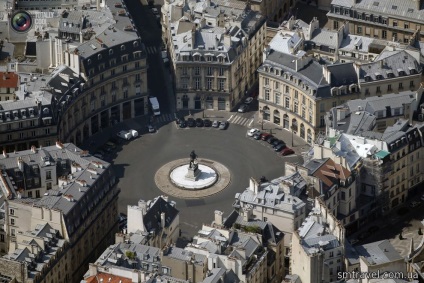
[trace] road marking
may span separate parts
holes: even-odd
[[[248,127],[251,127],[252,122],[253,124],[254,119],[252,119],[248,125]]]
[[[233,115],[231,115],[229,119],[226,121],[230,121],[232,119]]]
[[[239,121],[241,117],[240,116],[236,116],[232,122],[234,125],[234,123],[238,124],[238,120]]]

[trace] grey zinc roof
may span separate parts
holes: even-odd
[[[331,74],[331,86],[334,87],[338,87],[343,85],[352,84],[357,84],[358,82],[358,77],[354,67],[353,63],[342,63],[340,64],[328,65],[327,67],[329,71]]]
[[[358,246],[355,248],[358,254],[364,258],[368,263],[370,265],[379,265],[389,263],[396,261],[402,260],[402,258],[392,245],[389,240],[382,240],[384,241],[379,241],[360,246]]]
[[[240,280],[237,276],[232,269],[228,270],[224,268],[213,268],[207,274],[205,278],[201,283],[238,283],[241,281]]]
[[[314,30],[311,37],[311,41],[313,41],[316,45],[321,46],[327,46],[334,49],[338,47],[337,32],[338,31],[333,31],[325,29],[317,28],[319,29]]]
[[[157,197],[154,201],[150,206],[146,213],[143,217],[143,222],[148,232],[149,231],[160,231],[161,227],[161,213],[165,213],[165,227],[169,227],[177,216],[179,212],[175,207],[161,197]]]
[[[301,36],[297,33],[292,34],[294,35],[284,33],[284,31],[281,31],[274,36],[269,44],[271,48],[272,49],[279,52],[284,53],[291,54],[292,52],[291,50],[299,44],[302,40]]]
[[[377,1],[371,0],[365,0],[359,1],[355,4],[351,4],[354,1],[336,0],[345,2],[346,1],[349,6],[353,6],[355,10],[361,11],[372,14],[391,15],[404,19],[411,20],[415,22],[424,21],[424,10],[422,4],[420,9],[418,10],[414,1],[393,0],[379,1],[377,6],[373,4]]]
[[[206,256],[205,255],[196,253],[179,248],[175,247],[169,247],[165,253],[164,251],[164,255],[176,259],[189,262],[193,260],[194,265],[195,264],[200,265],[204,264],[206,260]]]
[[[161,266],[160,257],[160,249],[158,248],[145,245],[121,243],[116,244],[112,245],[104,251],[102,255],[97,259],[95,263],[102,266],[114,266],[119,267],[125,269],[129,269],[134,270],[134,265],[132,264],[137,264],[137,269],[154,272],[154,268],[153,264]],[[134,258],[128,257],[128,251],[134,253]]]
[[[395,52],[388,51],[389,53],[381,55],[378,59],[371,63],[364,64],[360,66],[359,78],[361,82],[365,82],[365,76],[369,76],[373,81],[377,80],[377,75],[381,75],[385,79],[389,78],[389,73],[391,73],[396,77],[402,76],[399,71],[404,71],[409,76],[409,69],[415,69],[419,74],[422,69],[419,64],[414,57],[404,50],[399,51]],[[381,52],[386,53],[386,51]]]

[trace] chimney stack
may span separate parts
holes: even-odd
[[[19,170],[22,171],[24,170],[24,163],[22,157],[18,157],[17,161]]]
[[[258,193],[258,189],[259,185],[258,181],[256,180],[252,177],[250,179],[250,183],[249,187],[251,191],[252,190],[256,195]]]
[[[163,230],[165,227],[165,214],[163,211],[161,214],[161,226]]]
[[[3,155],[6,159],[8,156],[6,150],[3,150]]]
[[[36,148],[33,144],[31,147],[31,151],[34,153],[38,152],[36,150]]]
[[[64,148],[63,144],[58,140],[57,139],[56,144],[57,148],[62,149]]]
[[[217,225],[222,225],[223,223],[223,212],[218,210],[215,210],[215,219],[214,223]]]

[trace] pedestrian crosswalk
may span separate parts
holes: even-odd
[[[232,124],[236,124],[248,127],[251,127],[253,123],[254,119],[252,118],[248,118],[236,115],[231,115],[229,119],[227,121],[231,123]]]
[[[221,120],[226,120],[232,124],[236,124],[247,127],[253,127],[254,118],[251,117],[247,118],[242,116],[236,115],[232,115],[227,119],[220,119],[208,118],[211,120],[218,120],[223,121]],[[166,124],[172,121],[175,121],[175,115],[173,114],[168,113],[164,113],[159,116],[155,116],[154,115],[152,123],[153,122],[156,124]]]
[[[146,50],[148,54],[153,55],[151,54],[156,54],[160,51],[160,47],[154,46],[146,46]]]

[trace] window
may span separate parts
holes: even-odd
[[[188,73],[188,68],[187,67],[183,67],[182,70],[182,75],[187,75]]]
[[[404,26],[405,29],[409,29],[409,23],[405,23]]]
[[[399,83],[399,89],[403,89],[403,83]]]
[[[414,81],[410,81],[410,87],[414,87]]]
[[[200,67],[195,67],[194,70],[194,74],[196,75],[200,75]]]
[[[269,101],[270,99],[270,90],[269,89],[265,89],[265,100]]]
[[[115,74],[115,69],[112,69],[110,72],[111,76],[114,76]]]
[[[220,68],[219,71],[219,76],[224,76],[225,70],[224,68]]]
[[[326,126],[325,125],[325,123],[324,116],[320,116],[320,127]]]
[[[264,82],[265,86],[269,86],[269,78],[264,78]]]
[[[15,219],[13,218],[9,219],[11,220],[11,225],[15,225]]]
[[[381,93],[381,89],[380,86],[377,86],[376,92],[379,93]]]
[[[386,30],[382,30],[382,37],[383,39],[387,39],[387,31]]]
[[[10,209],[10,211],[9,209],[10,215],[14,215],[14,209]]]
[[[285,93],[288,94],[290,89],[289,86],[285,86]]]
[[[135,62],[135,68],[140,68],[140,62]]]
[[[279,82],[275,82],[275,89],[278,90],[280,86]]]
[[[397,21],[393,21],[393,26],[395,27],[399,26],[398,25]]]
[[[389,84],[387,90],[388,91],[392,91],[392,87],[391,84]]]
[[[213,84],[213,79],[211,78],[207,78],[207,88],[208,90],[212,90],[213,86],[212,88]]]
[[[333,25],[333,29],[336,29],[336,31],[339,27],[339,23],[336,21],[334,21]]]
[[[279,105],[281,102],[281,94],[280,93],[276,93],[275,96],[275,103]]]
[[[298,99],[298,91],[296,89],[294,97],[296,99]]]
[[[298,103],[296,100],[294,103],[294,107],[293,111],[296,113],[298,113]]]
[[[357,32],[358,34],[362,34],[362,27],[360,26],[357,27]]]
[[[52,188],[52,183],[50,182],[46,182],[46,190],[51,190]]]
[[[305,107],[302,107],[302,118],[304,118],[305,120],[306,112]]]
[[[128,98],[128,90],[127,89],[123,91],[123,95],[124,99]]]
[[[213,74],[213,68],[211,67],[207,67],[207,75],[210,76]]]
[[[141,75],[140,74],[136,74],[135,76],[135,80],[136,82],[140,82],[141,80]]]
[[[184,89],[188,89],[188,82],[187,78],[183,78],[181,81],[181,88]]]
[[[285,97],[285,108],[289,109],[290,107],[290,98],[289,97]]]
[[[198,90],[201,88],[200,78],[195,78],[195,89]]]
[[[225,89],[225,79],[219,79],[219,89],[220,91],[224,91]]]
[[[46,171],[46,180],[51,180],[52,178],[52,176],[51,171]]]
[[[127,71],[127,65],[124,65],[122,68],[124,73],[125,72]]]
[[[392,33],[393,40],[396,41],[397,41],[397,33]]]

